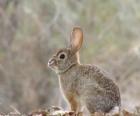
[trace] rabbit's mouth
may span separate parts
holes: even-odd
[[[48,62],[48,67],[55,71],[57,74],[59,72],[57,64],[57,61],[54,59],[50,59]]]
[[[56,66],[56,60],[54,59],[50,59],[48,62],[48,67],[52,68]]]

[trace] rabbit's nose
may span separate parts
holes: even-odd
[[[48,61],[48,65],[49,67],[55,64],[56,63],[55,59],[51,59]]]

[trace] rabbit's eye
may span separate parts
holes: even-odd
[[[62,59],[64,59],[65,58],[65,54],[60,54],[59,58]]]

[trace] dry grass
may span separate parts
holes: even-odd
[[[38,110],[33,112],[28,115],[31,116],[38,116],[36,115],[43,116],[84,116],[82,112],[80,112],[77,114],[74,112],[64,111],[61,109],[57,107],[52,107],[51,109],[47,110]],[[122,110],[120,113],[109,113],[105,115],[103,113],[99,112],[95,112],[93,116],[140,116],[140,106],[139,108],[137,107],[135,111],[136,112],[131,112],[126,110]]]

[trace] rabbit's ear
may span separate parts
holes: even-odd
[[[79,27],[74,27],[71,34],[70,43],[70,47],[73,53],[75,53],[81,48],[83,41],[83,32],[81,28]]]

